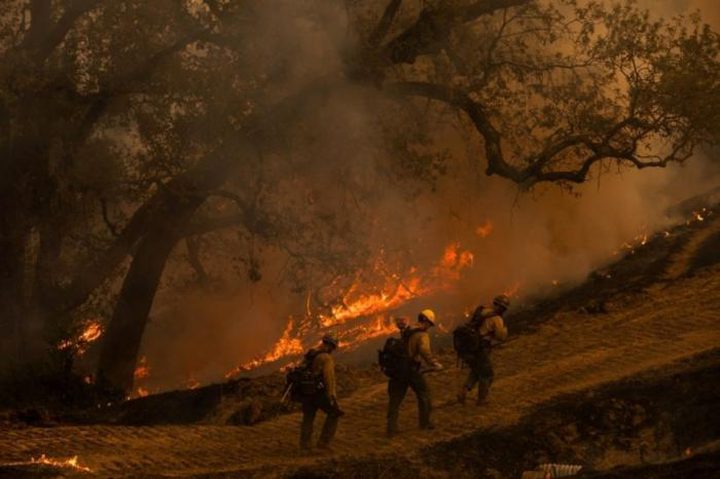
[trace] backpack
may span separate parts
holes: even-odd
[[[400,338],[394,337],[388,338],[385,343],[383,349],[378,351],[378,363],[383,373],[390,378],[400,378],[408,375],[412,366],[412,361],[408,353],[408,345],[410,338],[417,330],[405,330]]]
[[[472,323],[466,323],[460,326],[459,326],[453,330],[453,346],[459,357],[471,355],[477,352],[481,348],[480,337],[477,330],[473,327]]]
[[[312,397],[324,388],[322,376],[313,372],[312,365],[315,357],[320,353],[314,350],[311,350],[305,354],[302,364],[290,369],[286,375],[286,387],[290,389],[290,399],[295,402],[301,402],[305,399]]]

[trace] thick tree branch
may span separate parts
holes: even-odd
[[[370,35],[368,41],[369,46],[372,48],[379,46],[386,36],[399,9],[402,3],[402,0],[391,0],[386,7],[382,17],[376,27]]]
[[[150,56],[136,67],[113,79],[97,93],[92,95],[90,104],[81,122],[74,139],[74,143],[79,146],[83,144],[92,133],[94,127],[107,110],[113,98],[127,90],[132,85],[146,80],[171,56],[182,51],[193,42],[203,39],[207,32],[203,30],[198,30],[183,37],[172,44]]]
[[[51,23],[51,0],[33,0],[31,4],[31,12],[32,20],[31,27],[20,47],[33,51],[35,57],[38,62],[44,62],[65,39],[67,35],[81,16],[102,4],[103,0],[76,0],[70,2],[61,18],[55,23]]]
[[[384,54],[392,63],[413,63],[419,55],[437,53],[446,43],[453,28],[458,25],[475,20],[482,16],[491,14],[502,9],[528,4],[532,0],[479,0],[462,7],[448,6],[441,3],[435,6],[428,6],[423,9],[415,23],[409,27],[388,43],[385,48]]]
[[[492,124],[482,106],[473,101],[466,93],[451,87],[424,82],[398,82],[386,86],[385,91],[398,94],[424,97],[443,102],[464,111],[470,118],[477,130],[484,139],[486,157],[488,163],[486,174],[490,175],[495,174],[512,180],[517,183],[522,183],[524,179],[519,171],[505,161],[502,150],[500,133]]]
[[[472,121],[475,128],[483,138],[487,163],[486,174],[501,176],[526,187],[542,182],[564,182],[581,183],[585,181],[593,165],[602,161],[611,159],[628,162],[639,169],[651,167],[664,167],[673,162],[681,162],[689,158],[692,152],[689,137],[685,135],[675,142],[671,151],[663,157],[654,157],[650,159],[640,158],[637,153],[638,143],[645,137],[658,129],[657,125],[648,124],[633,116],[621,120],[607,130],[605,134],[596,139],[587,134],[567,136],[551,144],[538,154],[518,163],[529,166],[522,168],[514,166],[504,158],[501,143],[501,134],[492,124],[485,110],[466,93],[452,87],[424,82],[399,82],[386,85],[384,91],[391,93],[423,97],[442,102],[464,111]],[[587,151],[587,156],[576,158],[577,168],[566,170],[545,170],[553,161],[559,159],[567,150],[580,147]],[[638,134],[623,137],[620,142],[621,146],[611,146],[616,139],[626,128],[641,128]]]

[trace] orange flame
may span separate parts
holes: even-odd
[[[488,220],[486,220],[483,224],[479,226],[475,229],[475,233],[478,237],[483,239],[486,238],[492,233],[493,229],[493,224]]]
[[[73,349],[78,356],[83,355],[86,351],[89,344],[97,340],[102,335],[103,331],[102,325],[100,323],[98,319],[90,319],[85,322],[82,332],[75,339],[66,339],[59,342],[57,346],[58,351],[59,350]]]
[[[301,354],[312,341],[331,328],[341,330],[336,332],[340,338],[343,348],[354,348],[361,343],[370,339],[393,333],[397,329],[384,313],[397,309],[412,299],[451,289],[460,278],[462,270],[473,265],[474,258],[472,253],[462,249],[459,242],[452,242],[445,248],[439,262],[422,275],[417,268],[412,266],[405,274],[389,273],[381,255],[375,262],[372,272],[383,278],[381,286],[369,285],[358,276],[342,296],[338,304],[331,306],[329,313],[319,314],[315,317],[320,328],[313,327],[313,317],[310,313],[309,295],[305,305],[308,315],[299,323],[290,318],[282,335],[270,352],[238,366],[227,373],[224,377],[228,378],[266,363]],[[359,320],[360,324],[348,327],[348,322]]]
[[[263,356],[254,359],[235,368],[224,375],[227,379],[243,371],[247,371],[267,362],[272,362],[283,357],[299,354],[303,354],[304,350],[303,345],[300,339],[296,337],[292,337],[295,323],[292,317],[290,318],[285,328],[281,337],[270,352]]]
[[[147,359],[144,355],[140,360],[139,363],[134,372],[134,379],[136,380],[148,378],[150,374],[150,368],[147,363]]]
[[[56,467],[73,469],[78,471],[87,472],[93,472],[90,468],[80,465],[78,461],[78,456],[74,456],[71,458],[63,460],[61,459],[55,459],[48,457],[43,453],[38,459],[31,458],[30,463],[33,464],[41,464]]]

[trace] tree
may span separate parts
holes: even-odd
[[[0,200],[5,210],[0,222],[0,316],[14,339],[4,349],[23,344],[16,356],[26,359],[38,344],[58,342],[56,337],[37,342],[38,333],[73,320],[92,294],[107,283],[121,283],[103,342],[98,374],[103,389],[128,391],[149,311],[165,269],[183,239],[198,277],[208,276],[199,260],[197,236],[225,228],[238,228],[249,245],[255,241],[282,250],[293,264],[295,279],[314,269],[317,283],[299,285],[310,290],[357,267],[370,255],[362,241],[363,220],[352,226],[342,221],[345,194],[372,188],[340,168],[332,169],[335,180],[348,182],[330,206],[296,199],[292,184],[311,191],[317,157],[327,169],[326,151],[315,150],[322,117],[337,98],[369,99],[379,120],[375,155],[397,157],[399,177],[428,181],[442,173],[443,153],[432,149],[432,132],[423,126],[392,128],[422,101],[458,114],[455,127],[482,140],[487,175],[498,175],[529,189],[542,181],[572,186],[612,166],[659,167],[688,159],[699,145],[717,140],[720,71],[718,35],[694,17],[660,22],[629,3],[614,7],[563,0],[549,4],[528,0],[462,0],[422,2],[345,2],[345,12],[326,2],[280,0],[276,2],[174,1],[27,0],[17,0],[2,19],[0,54],[6,67],[0,74],[0,111],[3,125]],[[254,250],[242,259],[251,278],[260,274]],[[330,60],[304,53],[303,46],[320,49]],[[231,214],[217,215],[218,204],[233,209]]]

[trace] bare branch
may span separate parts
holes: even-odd
[[[402,3],[402,0],[391,0],[386,7],[384,13],[375,29],[371,34],[368,41],[369,47],[378,47],[387,34],[398,11]]]

